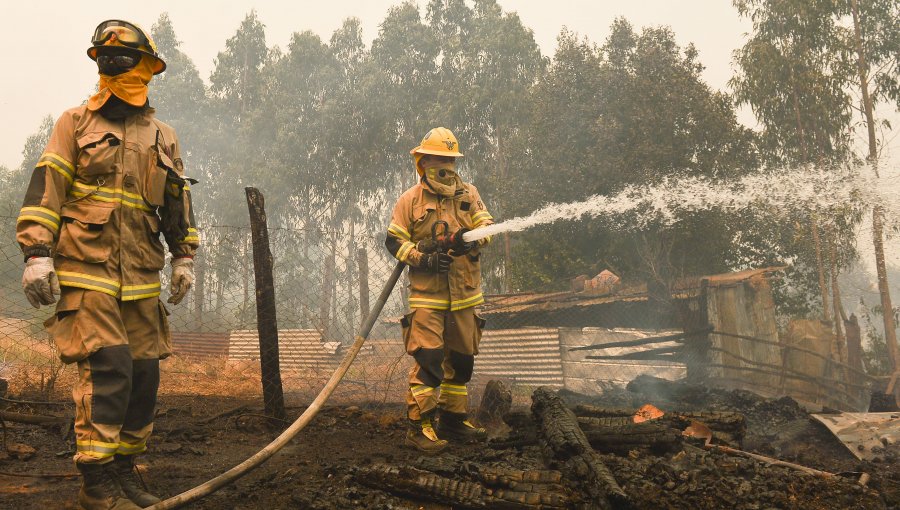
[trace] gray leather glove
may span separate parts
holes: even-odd
[[[177,305],[181,302],[193,284],[194,278],[194,261],[190,258],[177,258],[172,261],[172,274],[170,290],[170,296],[166,302]]]
[[[40,308],[40,305],[50,305],[56,302],[56,297],[61,293],[59,282],[54,267],[52,258],[48,257],[32,257],[27,260],[22,281],[23,289],[27,299],[34,308]]]

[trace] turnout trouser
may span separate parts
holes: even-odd
[[[471,379],[484,321],[476,315],[474,307],[456,311],[416,308],[402,319],[403,332],[407,353],[413,356],[415,363],[409,374],[409,387],[406,398],[409,419],[418,420],[433,413],[438,406],[447,411],[465,414],[468,406],[467,384]]]
[[[64,362],[78,364],[78,379],[73,389],[73,398],[76,406],[75,431],[77,450],[74,460],[78,463],[106,463],[115,455],[131,455],[144,452],[153,428],[153,419],[159,381],[159,360],[171,354],[167,312],[157,297],[131,301],[122,301],[102,292],[63,287],[55,318],[48,322],[50,332]]]

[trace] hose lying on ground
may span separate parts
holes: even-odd
[[[177,508],[206,496],[237,480],[269,459],[291,440],[314,418],[331,395],[349,368],[369,334],[401,274],[405,266],[404,262],[398,262],[369,315],[364,322],[360,332],[339,365],[326,384],[306,410],[283,433],[261,450],[241,463],[216,477],[196,487],[149,507],[150,510],[167,510]]]

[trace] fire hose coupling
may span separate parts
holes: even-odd
[[[464,235],[471,229],[461,228],[450,234],[448,222],[442,220],[438,220],[432,225],[431,232],[431,238],[419,241],[416,245],[416,249],[422,253],[427,254],[438,252],[446,253],[450,251],[452,256],[458,256],[469,252],[478,245],[477,241],[467,242],[464,239]]]

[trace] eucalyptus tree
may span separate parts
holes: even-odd
[[[834,15],[835,4],[834,0],[736,0],[734,4],[740,15],[753,21],[753,31],[747,43],[734,53],[738,71],[730,82],[738,101],[751,107],[764,128],[761,137],[764,154],[769,163],[775,165],[819,165],[834,166],[847,158],[850,147],[850,129],[851,111],[845,86],[849,69],[841,57],[839,37],[840,28]],[[797,257],[791,269],[795,286],[804,287],[817,273],[822,315],[827,321],[830,316],[829,294],[818,217],[824,212],[827,224],[838,211],[810,211],[808,217],[786,225],[809,225],[796,238],[810,242],[793,243]]]
[[[374,39],[371,50],[372,64],[366,77],[366,89],[371,96],[380,99],[371,103],[372,114],[384,129],[381,133],[384,153],[378,158],[386,167],[386,177],[385,182],[388,187],[389,202],[393,203],[399,193],[416,183],[417,176],[408,153],[429,129],[445,122],[438,101],[441,91],[436,80],[437,62],[439,53],[438,36],[430,27],[424,24],[417,6],[412,2],[405,2],[400,5],[391,7],[381,25],[378,36]],[[383,221],[389,217],[391,211],[385,210],[382,217]]]
[[[434,115],[443,114],[457,136],[465,142],[467,179],[474,181],[488,201],[492,214],[499,218],[505,216],[512,207],[512,196],[507,194],[509,180],[514,178],[521,160],[518,141],[529,111],[528,92],[543,74],[547,62],[542,56],[530,29],[524,26],[517,14],[504,11],[495,0],[476,0],[471,8],[461,0],[433,0],[428,4],[427,13],[429,24],[438,35],[440,67]],[[509,289],[511,285],[509,266],[514,260],[511,240],[507,234],[497,239],[499,246],[493,248],[494,254],[502,253],[502,258],[485,260],[487,287]]]
[[[611,195],[632,184],[656,184],[676,177],[693,176],[720,179],[740,175],[756,167],[755,140],[751,132],[737,123],[731,98],[703,83],[697,52],[691,45],[681,48],[668,28],[645,28],[638,34],[623,18],[614,22],[608,38],[601,47],[563,31],[547,75],[532,91],[533,115],[526,147],[530,155],[516,182],[527,191],[518,202],[523,209],[535,208],[546,200],[561,202],[582,200],[594,194]],[[539,236],[531,233],[516,266],[516,284],[524,288],[568,276],[609,268],[627,278],[660,278],[669,280],[681,274],[708,274],[727,269],[725,259],[732,246],[721,214],[684,215],[673,227],[661,222],[641,231],[618,228],[630,218],[560,222],[542,229]],[[635,211],[635,220],[646,220],[646,211]]]
[[[879,155],[875,110],[878,103],[888,99],[900,108],[900,7],[899,3],[889,0],[849,0],[849,11],[852,21],[852,29],[845,38],[849,50],[849,61],[855,66],[857,73],[854,89],[860,96],[860,103],[856,108],[863,115],[867,136],[867,149],[865,157],[878,175]],[[885,336],[894,374],[900,372],[900,348],[897,344],[895,314],[890,294],[884,254],[883,237],[884,212],[882,206],[874,206],[873,211],[873,225],[872,230],[877,278],[883,313]],[[846,8],[842,13],[847,14]]]
[[[162,13],[153,27],[151,32],[160,55],[167,63],[167,71],[154,78],[151,93],[152,105],[157,108],[160,118],[174,127],[178,134],[186,175],[201,181],[193,188],[193,199],[194,213],[200,226],[216,223],[214,205],[221,199],[223,187],[218,185],[219,177],[209,163],[212,158],[209,149],[211,141],[209,123],[197,121],[210,117],[210,111],[206,93],[206,87],[194,63],[181,49],[181,42],[167,13]],[[210,251],[215,251],[211,244],[217,238],[213,232],[207,230],[202,233],[205,243],[204,249],[199,251],[195,259],[196,282],[189,298],[193,304],[194,321],[198,328],[204,317],[204,305],[207,295],[207,267]]]

